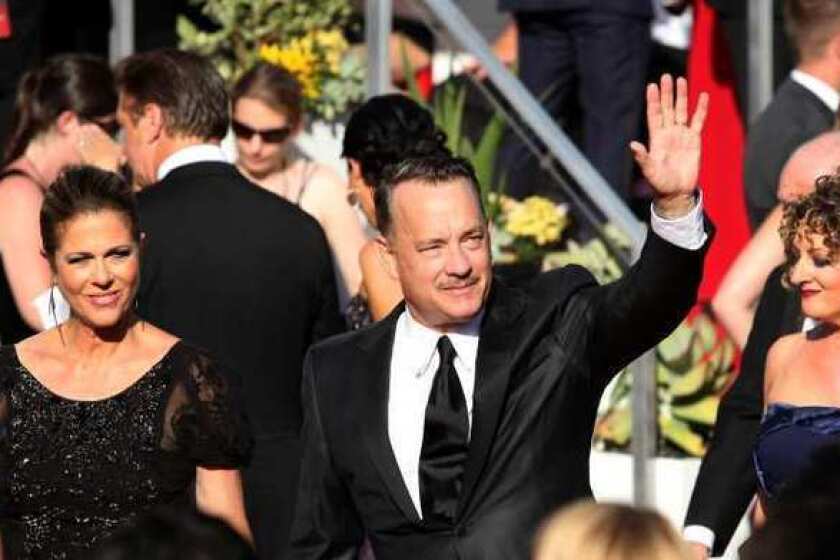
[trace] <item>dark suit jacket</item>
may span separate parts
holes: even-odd
[[[749,130],[744,163],[744,186],[750,227],[755,230],[777,203],[776,195],[779,177],[784,164],[796,148],[821,133],[830,129],[835,121],[835,115],[818,97],[804,87],[788,78],[778,89],[770,104],[759,116]]]
[[[377,560],[444,559],[482,560],[528,558],[534,530],[545,515],[573,499],[591,495],[588,461],[597,406],[604,387],[617,371],[672,330],[692,306],[701,275],[703,251],[684,251],[650,233],[641,259],[618,283],[598,288],[590,274],[580,267],[569,267],[542,275],[530,291],[518,291],[495,282],[487,303],[478,346],[472,429],[463,488],[455,525],[449,531],[430,528],[418,518],[389,443],[387,412],[390,360],[399,310],[367,330],[334,338],[312,348],[307,358],[304,376],[304,456],[291,559],[352,558],[365,535],[370,539]]]
[[[498,7],[500,11],[521,12],[544,11],[556,11],[578,9],[590,9],[598,11],[615,12],[644,17],[652,17],[652,6],[650,0],[499,0]]]
[[[733,17],[746,18],[747,14],[747,8],[748,2],[741,0],[707,0],[707,3],[720,14],[727,17]],[[773,0],[774,6],[773,10],[774,16],[777,20],[781,20],[783,16],[783,10],[784,0]]]
[[[802,325],[799,298],[796,292],[785,289],[781,282],[783,270],[780,266],[771,273],[762,292],[752,328],[742,358],[740,374],[721,402],[711,444],[702,462],[685,521],[685,525],[701,525],[714,531],[716,538],[713,552],[715,556],[723,554],[739,522],[756,491],[757,481],[752,459],[752,452],[763,411],[763,393],[765,358],[770,347],[779,337],[798,331]]]
[[[207,161],[176,168],[160,182],[137,195],[142,228],[146,235],[138,300],[140,315],[154,324],[213,352],[242,377],[247,411],[256,435],[298,432],[300,425],[300,380],[303,358],[310,344],[343,328],[338,312],[331,257],[319,223],[292,204],[246,180],[231,164]]]

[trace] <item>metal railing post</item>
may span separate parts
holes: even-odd
[[[770,101],[773,91],[773,50],[774,2],[770,0],[749,0],[748,7],[748,83],[747,87],[748,101],[748,118],[751,123]]]
[[[387,93],[392,90],[389,54],[389,38],[392,27],[392,9],[391,0],[367,0],[366,9],[365,30],[368,58],[367,89],[368,97]]]
[[[113,17],[113,23],[109,39],[109,56],[111,64],[114,64],[123,58],[134,53],[135,48],[134,33],[134,12],[135,4],[134,0],[111,0]]]
[[[633,501],[635,505],[652,507],[655,503],[655,474],[651,460],[657,453],[657,407],[656,403],[655,350],[651,349],[631,364],[633,376],[632,397],[632,431],[631,448],[633,459]]]

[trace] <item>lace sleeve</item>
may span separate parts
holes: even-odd
[[[243,409],[240,388],[237,378],[203,353],[180,343],[182,347],[176,359],[172,360],[173,385],[169,394],[164,413],[161,447],[165,450],[186,456],[199,466],[214,468],[237,468],[247,463],[252,443],[251,435]]]
[[[10,461],[11,445],[10,439],[11,405],[11,390],[16,376],[14,350],[12,346],[0,347],[0,517],[4,516],[4,504],[8,503],[8,487],[9,481],[8,477]]]

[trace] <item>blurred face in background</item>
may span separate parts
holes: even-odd
[[[52,260],[57,284],[71,308],[72,316],[91,328],[104,329],[116,326],[131,312],[139,281],[139,245],[132,237],[130,225],[126,216],[114,210],[104,209],[79,214],[59,225],[59,244]]]
[[[117,120],[123,132],[123,150],[126,160],[132,171],[134,183],[142,187],[152,184],[157,181],[156,145],[161,129],[161,124],[157,122],[160,118],[160,110],[136,112],[136,102],[124,94],[120,94],[119,101]]]
[[[261,178],[284,167],[286,152],[289,142],[295,131],[286,114],[273,109],[259,99],[248,97],[241,97],[234,103],[232,125],[238,152],[237,164],[253,177]]]

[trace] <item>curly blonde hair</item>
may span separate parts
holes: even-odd
[[[801,255],[796,245],[797,238],[801,235],[808,237],[815,235],[821,235],[830,260],[834,261],[840,253],[840,168],[833,174],[819,177],[813,192],[795,201],[784,204],[782,221],[779,231],[784,247],[786,260],[784,277],[786,284],[790,285],[789,274]]]

